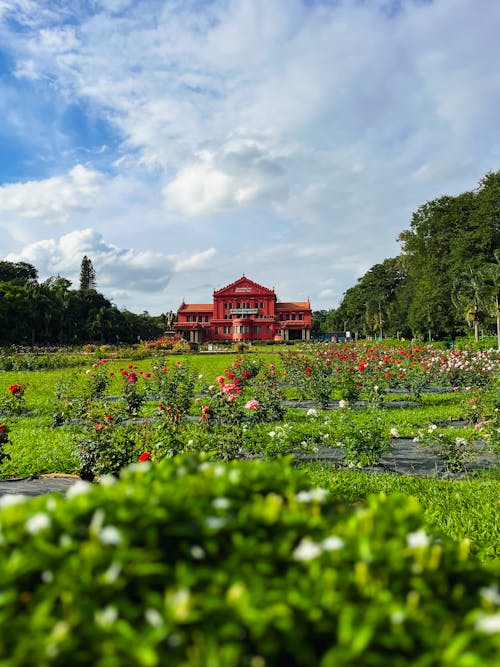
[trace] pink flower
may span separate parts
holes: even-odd
[[[252,399],[253,400],[249,400],[245,405],[245,408],[248,410],[255,410],[259,408],[259,401]]]
[[[234,402],[236,399],[236,395],[232,394],[229,394],[227,398],[227,401],[230,402]]]
[[[224,376],[219,376],[216,378],[216,382],[220,384],[224,384],[225,383],[225,379]]]

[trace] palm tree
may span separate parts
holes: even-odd
[[[454,282],[451,296],[453,304],[464,317],[469,327],[473,327],[475,340],[479,341],[479,324],[483,321],[484,317],[487,312],[488,291],[481,270],[473,270],[470,266],[469,269],[457,277]]]
[[[496,250],[494,253],[495,262],[485,265],[480,272],[485,285],[486,303],[485,302],[487,313],[496,319],[497,349],[500,350],[500,250]]]

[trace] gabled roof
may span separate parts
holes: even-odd
[[[243,275],[240,279],[218,290],[214,290],[214,296],[221,296],[225,294],[232,294],[240,292],[243,297],[247,290],[249,294],[251,292],[259,294],[275,295],[274,291],[255,282]]]
[[[213,304],[187,304],[183,303],[180,307],[178,312],[213,312]]]

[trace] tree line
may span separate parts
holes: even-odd
[[[423,204],[412,216],[410,229],[404,231],[397,237],[402,249],[400,255],[373,266],[354,285],[346,291],[338,308],[327,311],[315,311],[313,319],[313,333],[351,330],[357,336],[376,337],[420,337],[427,340],[464,335],[466,331],[473,332],[477,340],[480,333],[496,334],[500,345],[500,172],[486,174],[476,189],[453,197],[443,196]]]
[[[165,331],[165,314],[153,316],[146,312],[139,314],[119,309],[96,289],[96,276],[91,260],[85,256],[81,261],[80,282],[78,289],[71,289],[72,282],[61,276],[51,277],[39,283],[37,269],[29,263],[0,261],[0,344],[43,345],[70,345],[90,342],[107,343],[135,343],[139,340],[155,339]]]

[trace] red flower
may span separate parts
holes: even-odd
[[[24,390],[22,386],[16,383],[14,384],[13,384],[8,387],[8,391],[14,396],[21,396],[24,392]]]
[[[2,433],[6,431],[6,426],[4,424],[0,424],[0,433]]]
[[[307,377],[310,377],[311,373],[311,368],[307,367],[305,370],[305,373]]]
[[[110,414],[105,414],[104,416],[104,420],[108,421],[112,421],[113,420],[113,416]]]
[[[103,430],[104,426],[102,423],[98,423],[97,425],[96,423],[95,429],[96,431],[100,431]]]
[[[148,451],[144,452],[139,456],[139,462],[145,462],[149,460],[151,460],[151,453]]]

